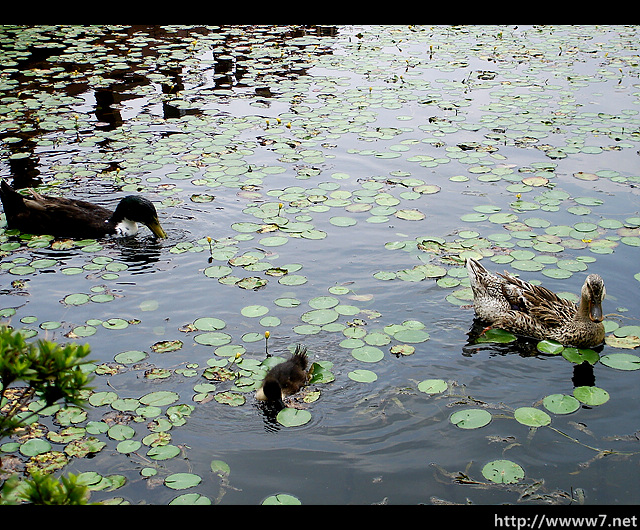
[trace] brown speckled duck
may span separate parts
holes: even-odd
[[[586,279],[582,288],[579,305],[562,298],[542,286],[533,285],[509,274],[491,274],[476,259],[468,258],[466,264],[474,299],[474,308],[477,317],[491,326],[530,338],[555,340],[563,344],[584,348],[595,347],[603,342],[605,333],[603,324],[602,303],[606,293],[603,279],[598,274],[590,274]]]

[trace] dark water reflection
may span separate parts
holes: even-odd
[[[161,485],[168,473],[192,471],[203,478],[196,492],[225,504],[256,504],[275,493],[289,493],[305,504],[432,503],[439,499],[455,503],[570,503],[572,490],[584,488],[588,503],[630,504],[637,503],[637,379],[635,373],[612,370],[600,364],[574,366],[560,356],[540,355],[532,341],[476,344],[472,309],[451,304],[446,297],[451,291],[432,282],[377,281],[372,275],[379,271],[397,271],[417,265],[416,252],[385,249],[386,243],[430,236],[452,240],[463,230],[476,230],[484,236],[503,230],[502,225],[461,223],[460,216],[488,203],[509,212],[514,196],[503,181],[452,183],[450,177],[467,173],[468,167],[453,161],[435,168],[418,166],[405,160],[357,154],[353,151],[385,149],[389,142],[364,140],[355,133],[322,137],[320,148],[313,137],[294,138],[328,154],[321,162],[288,161],[286,173],[264,176],[254,188],[242,190],[233,182],[205,189],[216,197],[205,205],[189,199],[204,190],[193,182],[210,168],[192,165],[193,175],[181,180],[166,178],[192,149],[189,143],[161,155],[177,162],[143,171],[127,142],[138,140],[127,126],[144,116],[141,126],[163,139],[181,139],[189,118],[258,116],[261,121],[299,108],[297,98],[285,102],[279,96],[286,81],[306,77],[318,80],[310,107],[332,100],[336,86],[322,84],[325,74],[361,89],[397,87],[400,78],[379,78],[375,60],[346,70],[310,66],[304,58],[310,53],[348,62],[360,28],[323,26],[293,27],[272,26],[200,27],[117,26],[106,32],[90,27],[36,31],[49,46],[33,41],[5,75],[17,84],[7,95],[22,99],[33,93],[73,96],[66,109],[90,116],[78,130],[43,131],[36,127],[39,115],[26,113],[0,131],[0,138],[19,138],[4,144],[0,175],[20,188],[43,183],[57,192],[112,206],[125,191],[145,193],[157,201],[168,239],[158,242],[145,231],[134,239],[101,242],[100,252],[23,247],[4,254],[3,265],[16,258],[52,257],[59,263],[29,276],[26,288],[14,287],[8,269],[1,269],[0,309],[16,308],[10,323],[21,328],[24,317],[37,316],[37,322],[25,326],[57,341],[87,320],[127,319],[129,326],[117,331],[100,327],[88,340],[97,363],[114,366],[117,353],[140,349],[149,355],[140,363],[96,380],[97,389],[135,398],[158,389],[175,391],[195,409],[184,425],[171,430],[171,443],[182,447],[184,457],[157,463],[139,455],[120,455],[114,442],[90,459],[73,459],[67,470],[125,474],[129,482],[118,492],[93,492],[96,501],[121,496],[131,503],[168,503],[181,493]],[[201,272],[212,263],[207,248],[188,245],[207,236],[222,240],[239,236],[230,225],[253,219],[244,209],[275,199],[268,191],[338,182],[342,191],[362,191],[363,180],[404,171],[443,188],[438,194],[406,202],[427,212],[424,222],[408,223],[391,216],[385,223],[367,223],[361,215],[356,233],[332,225],[328,218],[344,211],[304,212],[327,239],[291,238],[281,247],[262,248],[258,238],[233,240],[239,254],[261,250],[274,265],[300,263],[308,282],[303,286],[282,286],[272,279],[266,289],[246,291],[209,279]],[[266,305],[281,321],[270,337],[270,351],[281,355],[291,343],[304,342],[314,359],[333,362],[334,383],[319,386],[322,398],[306,406],[313,414],[310,423],[294,429],[284,428],[248,394],[244,407],[192,402],[196,378],[174,374],[166,381],[145,378],[145,369],[205,368],[215,353],[180,329],[202,316],[222,318],[236,345],[245,333],[264,331],[256,320],[243,317],[239,311],[250,304]],[[552,75],[530,57],[502,70],[504,58],[480,56],[494,28],[486,28],[464,53],[458,50],[430,72],[433,90],[407,91],[402,107],[378,105],[373,129],[432,124],[431,118],[485,123],[493,92],[470,85],[464,94],[471,104],[453,111],[422,105],[441,85],[462,80],[478,70],[497,69],[503,85],[491,85],[492,91],[507,89],[527,68],[543,88]],[[368,330],[413,319],[425,323],[430,336],[409,357],[386,354],[382,362],[362,366],[340,344],[343,334],[326,331],[302,337],[293,331],[309,301],[336,285],[345,285],[364,298],[349,302],[375,315],[366,322]],[[587,219],[624,219],[639,215],[637,183],[601,179],[595,182],[572,179],[573,172],[612,169],[634,177],[637,164],[636,147],[556,160],[555,185],[573,196],[601,196],[605,203]],[[637,322],[637,247],[619,245],[613,254],[599,254],[589,269],[604,275],[607,286],[606,312],[622,324]],[[530,429],[512,419],[515,407],[536,406],[550,393],[569,393],[581,385],[596,385],[610,392],[610,402],[565,416],[553,415],[552,428]],[[566,94],[566,103],[582,96],[587,109],[615,113],[637,97],[609,80]],[[512,458],[526,470],[525,486],[486,485],[480,470],[487,461]],[[255,168],[278,161],[282,153],[269,151],[270,131],[253,125],[240,136],[257,149],[242,156]],[[448,421],[453,411],[476,406],[492,412],[492,423],[478,430],[460,430]],[[504,163],[523,167],[546,158],[543,153],[504,142],[499,151]],[[108,65],[61,54],[73,37],[112,59]],[[114,294],[112,302],[71,306],[60,303],[68,293],[101,292]],[[559,281],[534,273],[523,273],[558,291],[578,291],[584,273]],[[433,377],[449,382],[447,394],[429,396],[417,390],[418,382]],[[414,46],[411,41],[386,41],[378,51],[380,63]],[[440,138],[448,147],[486,137],[470,128]],[[531,212],[556,224],[574,224],[577,219],[563,211]],[[362,367],[375,371],[378,379],[369,385],[352,381],[347,373]],[[150,349],[158,340],[184,340],[181,350],[160,355]],[[227,484],[209,470],[212,459],[225,461],[231,469]],[[264,342],[245,343],[247,359],[263,359]],[[113,279],[94,257],[126,264]],[[283,296],[300,298],[299,308],[280,309],[272,301]],[[466,38],[464,29],[455,27],[438,31],[440,39]],[[464,472],[483,485],[460,485],[447,474]],[[444,148],[418,143],[414,153],[441,156]],[[321,170],[310,181],[294,178],[301,165]],[[466,53],[474,65],[461,70],[448,64]],[[57,81],[32,76],[53,66],[59,70]],[[329,106],[317,129],[327,128],[338,112]],[[158,478],[143,479],[139,469],[157,464]],[[536,495],[520,499],[527,485],[544,480]],[[37,326],[46,321],[61,321],[61,329],[46,332]],[[97,154],[93,173],[85,176],[86,154]],[[420,140],[434,131],[415,128],[407,136]],[[106,69],[98,86],[90,79],[98,65]],[[586,57],[576,70],[599,70]],[[254,58],[255,49],[287,53]],[[207,140],[227,133],[223,127],[206,132]],[[385,183],[385,190],[397,195],[406,189]],[[208,45],[191,50],[191,42],[203,37]],[[404,83],[412,81],[410,66],[403,64]],[[100,420],[105,411],[90,408],[91,419]],[[233,140],[226,155],[237,155],[239,142]],[[82,273],[62,275],[60,269],[79,267]],[[572,256],[588,255],[588,249],[566,250]],[[598,453],[610,447],[632,455]],[[339,181],[330,175],[345,172],[352,178]],[[133,422],[138,438],[147,424]],[[295,40],[304,36],[317,38],[311,45]],[[42,137],[57,139],[54,145],[40,145]],[[16,241],[17,236],[3,234],[2,243]],[[541,45],[531,29],[528,43]],[[29,29],[4,30],[8,37]],[[157,93],[177,98],[158,101]],[[240,194],[257,190],[257,199]],[[185,54],[171,57],[172,46]],[[527,84],[518,94],[530,94]]]

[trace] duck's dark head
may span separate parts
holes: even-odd
[[[282,392],[282,388],[280,384],[277,379],[268,377],[263,381],[262,391],[267,402],[272,405],[280,409],[285,407],[283,400]]]
[[[166,233],[159,222],[156,209],[152,202],[143,197],[134,195],[130,195],[123,198],[118,205],[110,221],[119,230],[118,226],[122,227],[128,224],[142,223],[150,229],[156,237],[163,238],[167,237]],[[123,230],[123,235],[133,235],[136,231],[135,226],[130,232]]]

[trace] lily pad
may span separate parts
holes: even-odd
[[[286,427],[295,427],[303,425],[307,423],[311,420],[311,413],[306,410],[286,407],[277,413],[276,419],[280,424]]]
[[[543,404],[546,409],[555,414],[568,414],[574,412],[579,409],[580,405],[579,401],[575,397],[564,394],[554,394],[546,396],[543,400]]]
[[[597,406],[606,403],[609,399],[609,392],[598,387],[586,386],[581,386],[574,389],[574,396],[583,403],[590,406]]]
[[[596,363],[599,359],[599,354],[593,350],[589,349],[580,349],[572,347],[568,347],[563,349],[562,356],[569,361],[576,364],[580,364],[583,362],[587,362],[592,365]]]
[[[620,353],[611,353],[600,358],[600,361],[603,365],[620,370],[631,371],[640,369],[640,357],[632,354]]]
[[[538,427],[547,425],[551,423],[551,419],[549,415],[542,410],[532,407],[521,407],[515,410],[514,415],[515,418],[518,422],[531,427]]]
[[[166,477],[164,481],[165,486],[169,487],[169,488],[178,490],[185,489],[197,486],[201,482],[202,478],[198,475],[191,473],[175,473]]]
[[[509,460],[495,460],[488,463],[483,467],[482,472],[483,475],[486,479],[499,484],[506,484],[515,483],[524,478],[525,473],[521,466]]]
[[[474,429],[483,427],[490,423],[492,417],[490,413],[483,409],[472,408],[470,409],[466,409],[455,412],[450,416],[450,422],[458,427],[462,429]]]
[[[351,353],[354,358],[360,361],[369,363],[373,363],[378,362],[384,358],[384,352],[378,348],[374,346],[365,345],[357,348],[353,349]]]
[[[349,378],[354,381],[368,383],[373,382],[377,380],[377,374],[373,371],[362,369],[358,369],[352,371],[347,374]]]
[[[430,394],[436,394],[444,392],[448,387],[446,381],[439,379],[429,379],[421,381],[418,385],[418,390],[425,393]]]

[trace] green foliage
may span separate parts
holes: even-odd
[[[80,367],[86,363],[85,358],[91,352],[88,345],[81,346],[74,344],[60,345],[51,341],[40,340],[35,343],[27,343],[23,335],[4,325],[0,330],[0,402],[4,403],[6,391],[13,383],[22,382],[28,385],[21,397],[5,408],[0,416],[0,439],[10,435],[22,422],[15,416],[27,402],[37,396],[44,402],[44,408],[62,400],[66,403],[81,406],[84,402],[82,392],[89,389],[90,376]]]
[[[51,341],[40,340],[35,343],[27,343],[23,335],[7,326],[1,326],[0,334],[0,439],[9,436],[18,428],[28,424],[30,419],[38,415],[38,410],[26,414],[22,411],[33,399],[41,402],[41,410],[59,401],[76,406],[84,405],[83,393],[89,389],[90,376],[81,366],[88,363],[85,359],[90,352],[89,345],[80,346],[75,344],[60,345]],[[15,475],[4,481],[0,490],[0,504],[16,504],[24,501],[35,504],[86,504],[87,487],[78,483],[73,475],[57,479],[36,469],[30,472],[31,477],[22,481]],[[16,394],[9,394],[10,387],[18,382],[27,386],[19,387]]]
[[[31,471],[31,478],[21,481],[15,475],[5,482],[0,490],[0,505],[7,504],[16,504],[23,502],[39,505],[81,505],[87,503],[88,493],[88,488],[78,482],[77,477],[71,474],[58,480],[50,475],[36,471]]]

